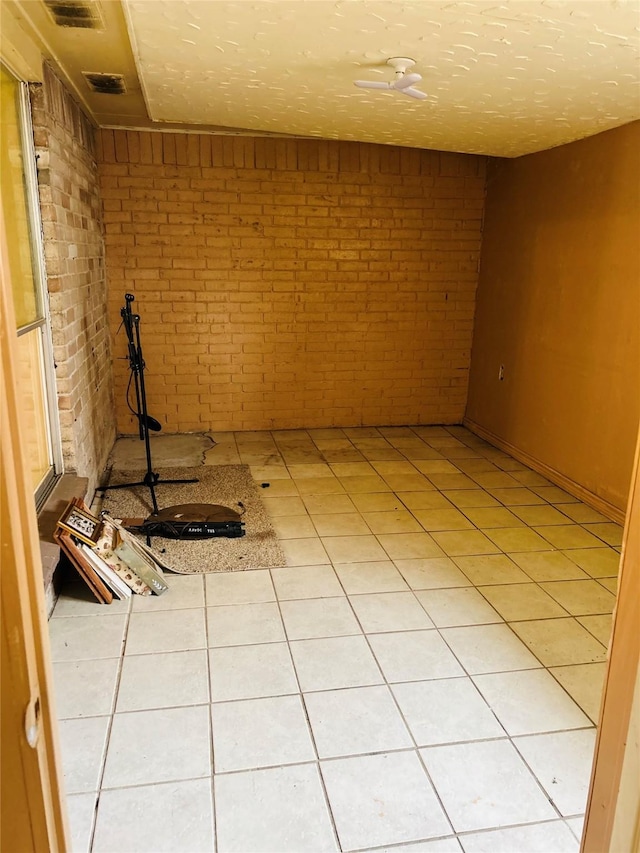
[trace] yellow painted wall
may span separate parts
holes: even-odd
[[[519,159],[493,161],[489,166],[483,242],[467,412],[467,421],[621,510],[627,501],[640,408],[640,121],[586,139]],[[498,379],[500,365],[504,365],[504,380]]]

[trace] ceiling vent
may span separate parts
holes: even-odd
[[[122,95],[126,93],[126,88],[124,76],[119,74],[114,74],[86,72],[82,72],[89,87],[93,92],[102,94],[117,95]]]
[[[65,28],[104,29],[104,23],[98,3],[93,0],[44,0],[45,5],[57,25]]]

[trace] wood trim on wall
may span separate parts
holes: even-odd
[[[553,483],[592,507],[618,524],[624,524],[626,513],[565,475],[493,433],[471,419],[464,417],[463,423],[470,431],[497,447],[543,476]]]
[[[628,749],[638,749],[638,745],[629,738],[631,715],[636,687],[640,673],[640,490],[640,435],[635,456],[633,477],[623,541],[617,600],[598,730],[582,848],[582,853],[632,853],[638,840],[638,804],[625,788],[625,797],[619,797],[625,754]],[[616,829],[617,845],[612,848],[612,835],[615,823]],[[625,784],[637,784],[637,780],[624,779]],[[626,836],[625,847],[620,847],[620,839]]]

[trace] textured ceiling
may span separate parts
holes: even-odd
[[[41,0],[0,0],[3,16],[8,9],[48,54],[60,64],[79,97],[100,125],[305,136],[377,142],[511,157],[546,149],[640,118],[640,0],[452,0],[158,0],[98,0],[106,26],[98,30],[56,28]],[[392,81],[394,74],[385,61],[392,56],[412,56],[423,79],[417,86],[429,95],[422,102],[392,91],[355,88],[353,80]],[[91,93],[81,71],[123,74],[128,88],[125,96]]]
[[[194,2],[190,0],[125,0],[135,58],[152,120],[223,125],[307,136],[390,143],[513,157],[557,145],[640,117],[638,85],[640,20],[638,2],[531,0],[452,2],[437,0],[275,0],[271,2]],[[393,72],[385,63],[390,56],[412,56],[423,79],[419,85],[430,97],[422,102],[390,91],[357,89],[353,79],[393,80]]]

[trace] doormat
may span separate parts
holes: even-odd
[[[190,484],[159,484],[155,487],[157,502],[160,509],[182,504],[195,503],[220,504],[239,511],[238,503],[243,504],[245,510],[242,520],[245,525],[245,536],[240,538],[221,537],[199,540],[177,540],[153,535],[150,546],[174,572],[184,574],[241,571],[261,568],[282,567],[286,565],[285,557],[261,499],[261,495],[247,465],[222,465],[157,469],[161,480],[195,478],[199,482]],[[147,518],[153,509],[148,486],[137,486],[105,492],[102,507],[114,518]],[[112,485],[143,480],[146,470],[135,470],[127,472],[112,470],[108,485]]]

